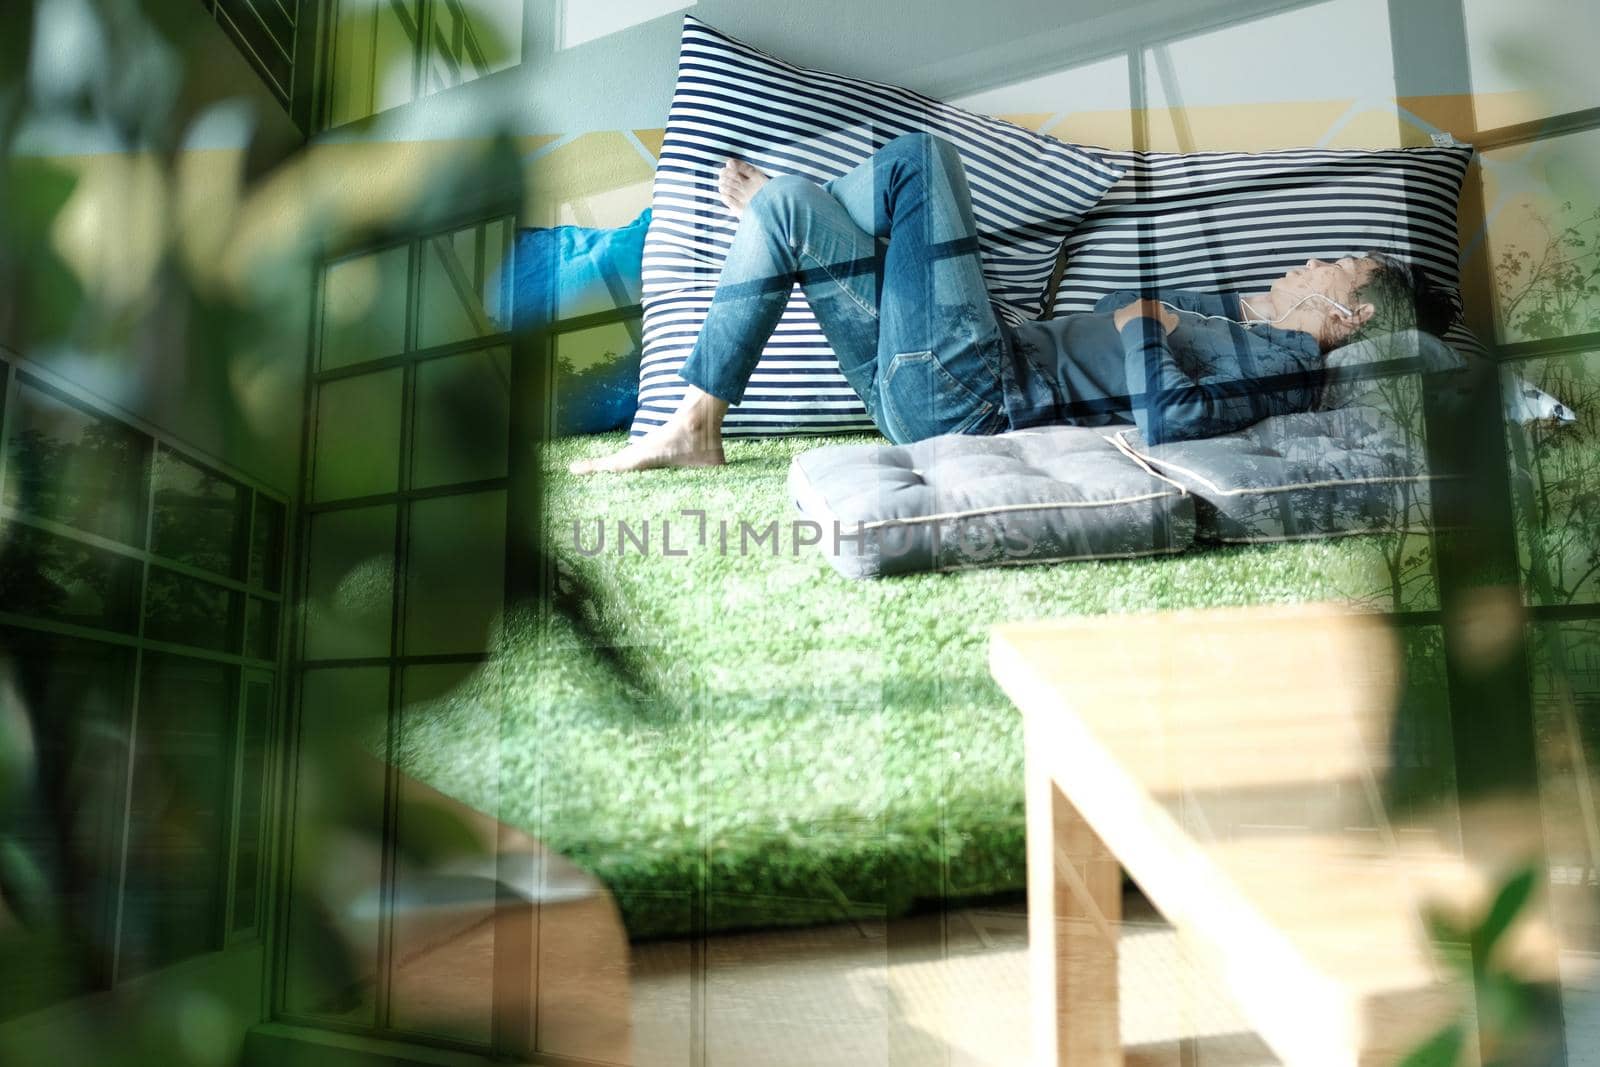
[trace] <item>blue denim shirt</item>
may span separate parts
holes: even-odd
[[[1115,311],[1143,295],[1126,290],[1110,294],[1098,301],[1095,310],[1009,328],[1010,357],[1003,380],[1006,410],[1014,429],[1047,424],[1101,425],[1133,421],[1149,444],[1217,435],[1240,429],[1270,415],[1309,410],[1315,403],[1323,381],[1320,344],[1308,334],[1255,323],[1245,327],[1238,295],[1169,290],[1147,294],[1179,309],[1180,322],[1169,337],[1157,320],[1136,317],[1119,331],[1112,320]],[[1204,318],[1217,315],[1232,322]]]

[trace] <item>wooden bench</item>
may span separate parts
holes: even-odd
[[[1473,1003],[1459,970],[1443,965],[1423,919],[1431,906],[1464,913],[1484,905],[1503,870],[1478,872],[1461,858],[1459,814],[1453,803],[1399,820],[1386,811],[1381,791],[1403,666],[1396,638],[1383,619],[1320,606],[1105,617],[1000,626],[991,635],[991,670],[1025,717],[1031,971],[1036,1062],[1075,1066],[1123,1063],[1118,1027],[1117,934],[1124,869],[1178,932],[1189,952],[1227,988],[1261,1038],[1289,1065],[1392,1064]],[[1508,862],[1520,849],[1514,834],[1505,842]],[[1542,936],[1524,929],[1524,944]]]

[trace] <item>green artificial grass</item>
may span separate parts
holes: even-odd
[[[860,582],[838,577],[815,547],[791,552],[785,477],[790,458],[812,447],[868,438],[801,438],[729,444],[727,468],[571,478],[568,461],[621,445],[622,434],[557,440],[546,453],[551,539],[569,568],[593,584],[592,620],[626,669],[624,678],[562,623],[543,630],[526,620],[504,626],[492,662],[447,699],[407,711],[400,741],[402,766],[439,788],[515,823],[599,876],[613,890],[633,936],[895,915],[920,900],[990,895],[1024,886],[1022,754],[1019,716],[986,670],[988,629],[1004,620],[1381,595],[1388,588],[1379,539],[1367,537],[1211,550],[1161,558],[978,570]],[[736,526],[742,518],[758,528],[778,519],[784,543],[740,554]],[[650,528],[650,552],[616,548],[616,521]],[[604,553],[589,558],[574,550],[575,520],[586,548],[594,549],[596,518],[608,526]],[[706,511],[710,535],[702,548],[686,508]],[[674,557],[661,553],[663,519],[671,522]],[[718,550],[718,522],[730,523],[730,552]]]

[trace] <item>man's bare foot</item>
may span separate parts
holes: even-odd
[[[570,473],[582,475],[603,472],[622,472],[671,467],[705,467],[725,465],[721,434],[721,426],[728,404],[692,387],[682,403],[668,421],[615,453],[595,459],[574,461],[569,467]]]
[[[722,201],[736,217],[742,217],[744,211],[757,192],[770,180],[769,176],[757,168],[741,160],[729,157],[719,175],[719,191]]]

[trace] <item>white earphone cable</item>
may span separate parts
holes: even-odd
[[[1226,316],[1205,314],[1176,307],[1164,301],[1158,301],[1161,305],[1178,314],[1192,314],[1203,320],[1218,320],[1246,326],[1259,324],[1275,325],[1283,321],[1303,304],[1312,298],[1324,300],[1347,317],[1352,317],[1355,313],[1345,305],[1319,293],[1308,293],[1276,318],[1271,320],[1257,319],[1253,321],[1232,319]],[[1241,296],[1240,303],[1247,313],[1253,315],[1260,314]]]

